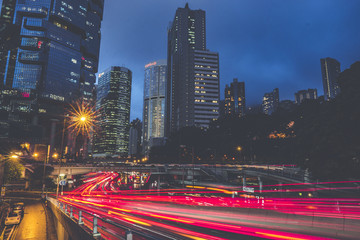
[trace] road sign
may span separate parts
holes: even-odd
[[[5,196],[6,188],[7,187],[2,187],[1,190],[1,197],[4,197]]]
[[[66,180],[61,180],[59,183],[59,185],[64,186],[66,185]]]
[[[246,192],[254,193],[254,188],[248,187],[243,187],[243,191]]]

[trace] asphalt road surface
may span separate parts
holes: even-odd
[[[13,193],[7,198],[12,200],[10,202],[23,202],[25,206],[24,212],[24,216],[21,222],[15,232],[15,240],[57,240],[56,234],[53,221],[48,210],[47,212],[41,200],[40,199],[39,195],[34,195],[27,193]]]

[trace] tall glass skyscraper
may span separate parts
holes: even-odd
[[[96,80],[95,72],[97,72],[100,43],[100,27],[102,19],[104,2],[100,0],[18,0],[15,6],[12,22],[20,27],[20,44],[16,52],[10,53],[16,56],[15,61],[8,60],[3,81],[6,88],[18,89],[29,94],[35,91],[41,98],[48,98],[59,101],[69,101],[81,95],[86,100],[91,98],[91,91]],[[14,1],[4,0],[2,9],[6,9],[6,5],[12,6]],[[12,10],[6,15],[11,18]]]
[[[144,152],[147,156],[151,147],[158,144],[158,142],[164,142],[160,138],[164,138],[165,110],[166,81],[167,65],[165,60],[159,60],[145,65],[144,95],[143,120],[143,146]]]
[[[100,118],[99,125],[98,123],[99,128],[95,133],[93,157],[118,156],[128,156],[129,137],[131,92],[132,74],[130,70],[124,67],[114,66],[99,74],[97,93],[97,99],[96,108],[99,112]]]
[[[218,117],[218,102],[219,62],[218,53],[207,51],[206,44],[205,10],[191,10],[187,3],[185,8],[178,8],[173,21],[168,30],[168,48],[167,63],[168,69],[167,78],[165,135],[169,136],[171,132],[187,126],[195,126],[204,127],[208,126],[209,121]],[[200,87],[209,88],[206,90],[200,90]],[[200,66],[207,66],[205,69]],[[214,88],[210,90],[210,85]],[[199,86],[205,84],[207,86]],[[203,103],[207,103],[205,107]]]
[[[325,100],[329,100],[333,98],[340,92],[340,88],[338,84],[338,80],[337,79],[340,74],[341,70],[340,67],[340,63],[335,59],[327,57],[327,58],[322,59],[320,60],[321,64],[322,78],[323,83],[324,93]]]
[[[4,108],[16,110],[8,112],[8,121],[23,121],[21,125],[41,123],[42,131],[37,131],[44,134],[40,138],[42,143],[48,144],[50,132],[56,132],[50,129],[50,125],[54,126],[52,119],[62,120],[64,106],[68,103],[81,97],[86,101],[91,101],[92,95],[92,90],[96,80],[96,74],[98,70],[98,64],[101,34],[100,30],[103,13],[104,0],[3,0],[1,17],[7,22],[14,24],[18,28],[16,45],[7,49],[6,55],[4,65],[0,64],[4,74],[0,75],[2,84],[0,98],[11,104]]]

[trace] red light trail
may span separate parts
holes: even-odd
[[[254,196],[250,197],[231,197],[232,190],[228,189],[200,186],[194,189],[129,190],[120,190],[118,186],[120,174],[108,172],[107,173],[89,174],[83,185],[61,197],[60,201],[64,203],[114,221],[118,221],[146,229],[154,229],[158,232],[169,233],[177,236],[181,239],[234,239],[235,235],[243,236],[271,239],[291,239],[295,240],[312,239],[356,239],[360,234],[360,199],[332,198],[274,198]],[[229,196],[215,196],[214,192],[218,193]],[[117,239],[112,236],[107,239]]]

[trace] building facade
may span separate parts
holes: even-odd
[[[219,57],[218,53],[209,51],[195,50],[194,53],[194,121],[194,125],[198,127],[204,128],[208,128],[211,121],[216,120],[219,116],[219,103],[220,99],[219,84]]]
[[[168,31],[168,54],[167,61],[168,71],[167,76],[166,109],[165,135],[168,136],[171,132],[176,131],[183,127],[190,126],[196,126],[204,127],[208,126],[209,119],[215,119],[218,115],[218,103],[219,99],[215,96],[219,89],[212,89],[214,86],[218,88],[219,74],[219,58],[217,53],[206,50],[206,36],[205,13],[203,10],[191,10],[187,3],[185,8],[178,8],[173,21],[170,25]],[[201,87],[208,89],[201,92]],[[204,95],[206,91],[207,96]]]
[[[340,67],[340,63],[335,59],[327,57],[327,58],[320,59],[321,65],[322,78],[324,91],[324,96],[326,101],[336,97],[336,95],[340,93],[340,88],[338,84],[338,80],[337,79],[341,71]]]
[[[98,0],[17,0],[3,0],[1,17],[5,21],[11,23],[19,30],[15,33],[17,40],[14,47],[6,48],[5,60],[0,65],[1,70],[0,79],[2,106],[7,115],[6,120],[9,126],[19,121],[27,129],[40,126],[44,129],[33,131],[40,134],[39,141],[44,144],[48,144],[55,136],[56,140],[54,144],[60,146],[61,134],[57,134],[63,126],[64,106],[80,98],[91,102],[93,86],[96,80],[96,74],[98,70],[98,64],[101,34],[100,30],[103,14],[104,0]],[[10,137],[11,128],[6,134]]]
[[[5,75],[3,81],[7,88],[19,89],[29,94],[33,91],[43,98],[47,98],[59,101],[70,101],[79,96],[83,96],[85,100],[91,98],[91,92],[96,79],[95,73],[97,72],[100,44],[100,29],[103,12],[104,0],[81,0],[77,1],[65,0],[60,1],[50,0],[24,0],[16,2],[14,13],[10,10],[6,14],[9,20],[13,14],[13,23],[20,27],[20,39],[18,48],[15,54],[17,59],[13,62],[9,58],[6,64]],[[13,1],[4,0],[4,4],[13,5]],[[7,7],[3,5],[3,9]]]
[[[145,65],[144,90],[143,122],[143,151],[146,156],[149,152],[152,146],[153,139],[161,138],[165,138],[165,105],[166,87],[167,65],[166,60],[157,60],[159,61],[152,62]]]
[[[128,156],[129,138],[131,91],[132,73],[128,68],[123,67],[114,66],[99,74],[97,92],[97,97],[96,108],[99,113],[100,118],[98,123],[99,128],[95,134],[93,153],[93,157],[101,157],[112,156],[117,157],[124,156]]]
[[[238,78],[234,78],[233,82],[229,85],[226,85],[225,90],[225,114],[228,115],[235,115],[241,117],[245,115],[246,108],[245,95],[245,83],[243,82],[238,82]]]
[[[141,147],[142,127],[142,123],[140,119],[136,118],[136,119],[132,121],[130,125],[129,140],[129,156],[140,156],[142,151]]]
[[[306,99],[310,99],[314,100],[317,99],[317,89],[308,89],[306,90],[301,90],[295,93],[295,102],[296,104],[300,104]]]
[[[263,113],[270,115],[278,109],[279,103],[279,89],[277,88],[275,88],[272,92],[264,94],[262,105]]]

